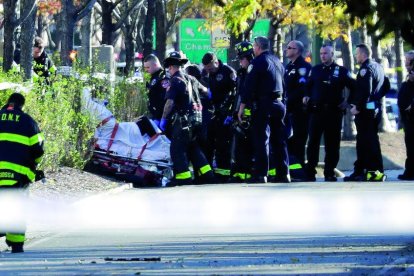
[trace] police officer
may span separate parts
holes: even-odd
[[[165,72],[162,67],[158,58],[155,55],[151,54],[144,59],[144,68],[147,73],[151,74],[150,80],[146,85],[148,89],[148,110],[151,118],[158,127],[162,116],[163,110],[165,103],[165,95],[169,82]]]
[[[37,123],[27,114],[22,111],[25,100],[24,96],[18,93],[13,93],[9,98],[6,105],[0,111],[0,191],[11,190],[23,191],[27,187],[29,183],[35,180],[36,174],[36,166],[40,161],[43,154],[43,136],[40,132]],[[12,253],[20,253],[24,251],[23,248],[25,237],[24,222],[21,222],[22,231],[5,233],[7,245],[12,247]],[[22,219],[16,218],[20,223]]]
[[[208,159],[211,165],[215,159],[215,173],[219,181],[224,182],[228,181],[230,177],[230,154],[231,150],[230,143],[232,135],[231,126],[231,112],[235,97],[236,77],[236,73],[234,69],[229,66],[222,63],[214,53],[207,53],[203,56],[202,61],[205,70],[208,74],[208,87],[211,94],[211,99],[214,109],[214,115],[209,124],[208,129],[208,143],[209,147],[206,153]]]
[[[50,84],[50,76],[56,72],[57,70],[53,62],[50,58],[45,51],[45,45],[43,39],[39,37],[36,37],[34,43],[33,50],[32,54],[33,54],[34,61],[33,70],[35,74],[34,76],[35,78],[43,80],[46,84]]]
[[[285,126],[283,122],[286,111],[285,105],[282,101],[284,92],[283,87],[283,66],[279,60],[269,52],[270,42],[266,37],[260,36],[254,39],[253,49],[255,57],[248,69],[245,92],[241,96],[241,102],[238,114],[239,121],[242,122],[244,110],[248,102],[252,102],[251,125],[253,134],[254,166],[253,176],[250,181],[252,183],[266,183],[269,166],[269,150],[268,145],[270,128],[270,142],[272,147],[277,179],[272,180],[275,182],[290,182],[288,154],[284,130]]]
[[[320,142],[322,134],[324,135],[325,149],[325,164],[324,171],[325,181],[337,181],[334,172],[339,160],[339,154],[343,114],[347,104],[343,96],[344,86],[353,89],[355,85],[350,73],[345,67],[341,66],[334,62],[334,51],[333,46],[323,45],[320,50],[320,56],[322,63],[312,68],[308,81],[308,88],[306,95],[303,99],[303,103],[308,106],[309,116],[309,138],[307,150],[307,159],[306,170],[308,181],[315,181],[315,169],[318,163]]]
[[[303,167],[305,158],[305,147],[308,135],[308,117],[307,113],[304,109],[303,102],[303,98],[305,95],[308,77],[312,66],[303,58],[304,46],[302,42],[295,40],[293,40],[288,43],[286,50],[286,56],[290,61],[286,67],[284,76],[286,88],[287,102],[287,119],[291,125],[293,130],[293,134],[288,141],[289,154],[292,155],[298,164],[295,165]],[[290,165],[294,165],[292,161]]]
[[[414,180],[414,50],[411,50],[405,54],[405,65],[408,72],[407,80],[404,82],[402,84],[398,94],[398,106],[400,111],[401,117],[401,121],[403,126],[407,157],[405,163],[405,168],[404,173],[398,176],[398,179],[403,180]]]
[[[381,120],[381,116],[380,112],[381,108],[380,102],[382,94],[382,87],[384,83],[384,71],[381,65],[371,59],[371,48],[365,44],[360,44],[356,46],[356,60],[361,65],[357,75],[355,92],[350,94],[349,102],[351,105],[351,112],[355,117],[355,124],[357,129],[356,146],[357,159],[354,164],[354,171],[351,175],[344,178],[344,181],[385,181],[386,177],[383,170],[383,164],[378,133],[378,127]]]
[[[189,167],[189,161],[191,161],[194,169],[194,173],[197,178],[197,183],[210,183],[214,181],[214,175],[210,165],[208,163],[197,142],[197,135],[199,131],[192,123],[191,117],[193,109],[193,91],[188,77],[180,69],[188,60],[183,58],[179,52],[172,52],[164,61],[164,66],[171,75],[170,85],[167,89],[166,96],[166,101],[160,125],[161,130],[166,131],[171,140],[170,151],[175,176],[172,185],[183,185],[192,183],[192,176]]]

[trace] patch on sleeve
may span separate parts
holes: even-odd
[[[165,88],[169,87],[170,84],[168,79],[165,79],[161,81],[161,84],[163,88]]]
[[[299,70],[298,71],[300,76],[305,76],[306,74],[306,70],[307,72],[306,68],[299,68]]]
[[[364,77],[367,71],[368,70],[364,68],[360,70],[359,73],[361,76],[362,77]]]
[[[247,69],[247,72],[250,73],[253,68],[253,66],[254,65],[250,64]]]

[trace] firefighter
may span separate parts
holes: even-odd
[[[233,123],[233,135],[231,157],[231,170],[232,182],[244,182],[251,178],[252,168],[253,164],[252,135],[250,127],[251,103],[247,101],[243,114],[243,122],[236,120]],[[235,107],[236,117],[240,105],[241,97],[245,89],[245,82],[247,74],[247,70],[253,59],[254,59],[253,46],[250,42],[246,41],[236,44],[237,57],[240,64],[240,68],[237,72],[237,94]]]
[[[163,110],[165,103],[165,97],[166,89],[169,83],[164,70],[163,69],[157,56],[150,54],[144,60],[144,68],[147,73],[151,74],[150,82],[147,82],[146,86],[148,90],[148,110],[150,114],[150,120],[151,118],[158,127],[162,116]]]
[[[164,66],[168,71],[171,77],[169,86],[166,93],[166,101],[162,117],[160,123],[160,129],[167,132],[167,136],[171,139],[170,151],[175,177],[170,185],[183,185],[192,184],[192,175],[189,166],[190,160],[194,169],[194,173],[198,184],[205,183],[212,183],[214,180],[214,175],[212,169],[201,150],[197,142],[197,136],[201,127],[201,109],[194,111],[194,96],[190,78],[182,72],[181,68],[188,60],[183,58],[179,52],[172,52],[164,61]],[[199,112],[198,120],[195,120],[194,116],[195,112]]]
[[[236,73],[234,69],[229,66],[222,63],[214,53],[207,53],[202,57],[202,62],[204,66],[204,70],[208,73],[208,87],[211,94],[211,99],[214,110],[214,114],[208,125],[208,148],[206,151],[207,158],[212,165],[215,160],[215,173],[218,180],[224,183],[230,179],[230,160],[231,148],[230,144],[232,135],[231,125],[232,105],[234,103],[236,82]]]
[[[286,57],[291,61],[287,64],[284,76],[286,88],[287,102],[287,116],[286,120],[289,120],[294,134],[289,138],[288,142],[289,154],[293,156],[291,159],[298,160],[290,164],[295,168],[304,166],[305,156],[305,148],[308,135],[308,115],[303,104],[303,98],[305,95],[309,73],[312,67],[303,57],[304,47],[303,43],[301,41],[293,40],[288,43],[286,50]]]
[[[36,166],[39,163],[44,152],[43,147],[43,136],[39,130],[37,123],[27,114],[22,111],[25,100],[24,96],[18,93],[13,93],[9,98],[6,105],[0,111],[0,188],[2,191],[11,190],[16,190],[22,192],[26,189],[29,183],[34,181],[36,177]],[[24,252],[23,247],[25,239],[25,222],[21,227],[21,231],[11,233],[6,231],[6,244],[12,248],[12,253],[19,253]]]
[[[270,139],[276,171],[276,178],[271,182],[290,182],[289,165],[287,150],[287,146],[284,132],[285,126],[283,122],[286,110],[283,100],[283,95],[284,91],[283,84],[283,66],[279,60],[269,52],[270,46],[269,40],[266,37],[260,36],[255,38],[253,46],[253,50],[255,57],[248,68],[248,72],[245,84],[246,88],[244,92],[241,96],[241,102],[238,114],[239,121],[242,122],[245,107],[248,102],[252,103],[251,120],[251,126],[253,134],[253,141],[254,168],[252,177],[249,182],[254,183],[266,183],[269,166],[269,129],[270,131]]]
[[[357,159],[354,164],[354,170],[352,174],[344,178],[344,181],[386,181],[386,176],[383,170],[383,163],[378,133],[378,129],[381,119],[381,99],[383,95],[383,91],[382,87],[385,79],[384,71],[381,65],[371,59],[371,48],[365,44],[360,44],[356,46],[356,59],[360,66],[356,80],[356,86],[354,92],[350,94],[349,102],[351,105],[351,112],[355,117],[355,124],[357,129],[356,146]]]
[[[308,161],[306,166],[307,181],[316,181],[315,175],[319,157],[320,142],[322,135],[324,135],[325,151],[325,162],[324,171],[325,181],[337,181],[334,171],[339,161],[340,145],[343,114],[347,106],[346,102],[343,95],[345,86],[353,91],[355,85],[355,81],[348,70],[334,62],[334,48],[331,46],[323,45],[320,50],[320,56],[322,63],[313,67],[308,80],[308,88],[302,102],[308,107],[309,115],[309,138],[307,150],[307,157]]]

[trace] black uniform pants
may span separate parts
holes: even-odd
[[[209,165],[197,142],[195,129],[188,125],[188,121],[183,117],[177,116],[173,121],[171,128],[171,138],[170,151],[174,172],[176,176],[176,180],[183,180],[185,183],[192,179],[189,169],[190,160],[196,173]],[[212,174],[211,169],[207,171]]]
[[[383,163],[378,133],[378,127],[381,120],[381,116],[373,110],[364,110],[355,116],[355,124],[357,129],[356,144],[357,159],[354,165],[354,173],[359,175],[363,175],[367,171],[377,171],[383,172]]]
[[[303,165],[305,160],[305,149],[308,136],[308,122],[309,118],[307,112],[300,108],[298,108],[293,110],[288,114],[289,118],[293,131],[293,135],[288,141],[288,149],[290,154],[296,157],[297,161]]]
[[[252,134],[251,127],[247,129],[241,129],[240,132],[234,131],[232,150],[231,154],[232,158],[232,162],[231,175],[235,177],[241,178],[242,180],[246,179],[249,174],[250,176],[252,172],[253,158],[253,149]]]
[[[232,131],[230,125],[224,125],[224,118],[216,117],[212,118],[208,127],[208,131],[207,135],[208,139],[208,146],[206,154],[207,159],[212,166],[214,160],[215,160],[216,168],[222,170],[227,170],[230,172],[231,147]]]
[[[413,176],[414,178],[414,113],[412,114],[402,114],[402,120],[404,132],[404,136],[406,148],[406,152],[407,156],[405,163],[405,170],[404,174],[408,176]],[[410,111],[410,113],[412,112],[414,111]]]
[[[276,176],[286,176],[289,172],[289,162],[287,148],[284,122],[283,122],[286,111],[285,105],[279,100],[272,101],[266,100],[262,100],[256,103],[257,105],[252,111],[252,123],[253,141],[254,157],[255,161],[254,166],[254,172],[255,176],[267,176],[269,168],[269,139],[272,146],[273,155],[272,156],[276,169]]]
[[[325,161],[324,176],[334,176],[334,170],[339,162],[341,134],[343,113],[340,109],[319,109],[311,112],[309,116],[309,138],[307,150],[307,156],[308,162],[306,166],[308,173],[312,174],[316,173],[315,169],[319,160],[319,153],[321,137],[324,135],[325,152]]]

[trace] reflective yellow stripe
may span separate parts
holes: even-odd
[[[250,179],[251,177],[251,175],[246,173],[236,173],[232,176],[237,177],[243,180]]]
[[[230,170],[228,169],[223,169],[217,168],[213,171],[217,174],[219,174],[225,176],[230,176]]]
[[[29,138],[29,144],[30,146],[34,145],[38,143],[41,144],[44,140],[44,135],[41,133],[39,133]]]
[[[211,166],[208,164],[200,168],[200,173],[203,174],[204,174],[212,170]]]
[[[276,176],[276,169],[271,169],[268,171],[268,175],[271,176]]]
[[[190,179],[191,177],[191,172],[189,171],[185,171],[187,172],[184,172],[176,174],[175,178],[178,179]]]
[[[367,172],[367,180],[371,180],[371,178],[374,177],[372,180],[381,180],[384,174],[377,170],[377,171],[374,172],[372,171]]]
[[[251,109],[244,109],[244,115],[247,116],[251,116]]]
[[[5,161],[0,161],[0,170],[11,170],[26,176],[28,177],[30,181],[33,181],[35,178],[35,173],[30,170],[30,168],[20,165]]]
[[[289,169],[293,170],[298,169],[302,169],[302,167],[300,163],[296,163],[298,164],[293,164],[289,165]]]
[[[11,242],[24,242],[25,240],[25,234],[18,234],[6,233],[6,239]]]
[[[16,180],[4,179],[2,180],[0,180],[0,186],[11,186],[17,183],[17,181]]]
[[[18,143],[29,146],[36,145],[34,144],[38,143],[40,144],[44,139],[43,134],[40,133],[33,136],[29,138],[29,137],[17,134],[9,133],[1,133],[0,136],[0,141],[6,141]]]

